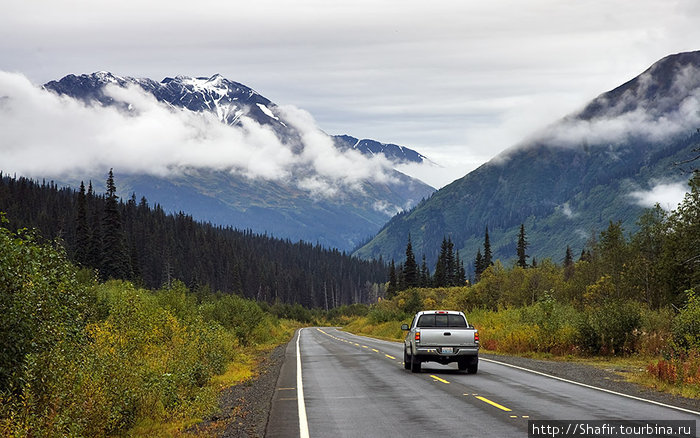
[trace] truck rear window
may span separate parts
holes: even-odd
[[[443,327],[466,328],[467,324],[465,319],[463,316],[456,314],[425,314],[420,316],[416,327],[426,328],[433,327]]]

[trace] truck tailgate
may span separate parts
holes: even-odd
[[[420,333],[420,344],[422,347],[429,346],[475,346],[474,336],[475,330],[468,328],[459,328],[446,327],[442,328],[423,328],[419,329]]]

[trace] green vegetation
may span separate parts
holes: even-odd
[[[0,436],[102,436],[115,434],[148,435],[170,435],[216,409],[216,397],[218,389],[248,375],[260,350],[290,339],[293,326],[264,310],[254,302],[237,296],[214,294],[202,289],[192,293],[179,281],[169,287],[151,292],[118,279],[99,284],[92,271],[78,268],[70,262],[61,246],[39,243],[36,236],[24,230],[14,233],[0,226],[0,413]]]

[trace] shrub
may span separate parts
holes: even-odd
[[[686,291],[686,303],[673,321],[672,330],[674,347],[683,351],[696,350],[700,348],[700,299],[695,294],[693,289]]]
[[[20,391],[25,377],[27,355],[42,353],[63,342],[78,337],[86,323],[94,313],[94,297],[88,284],[77,281],[77,268],[69,263],[62,247],[38,244],[33,233],[24,230],[14,234],[0,227],[0,316],[0,391]]]
[[[211,300],[201,305],[201,313],[206,321],[215,321],[227,329],[232,331],[238,339],[244,345],[248,345],[256,343],[253,334],[258,326],[266,321],[267,315],[254,301],[248,300],[235,295],[225,295],[217,299]]]
[[[636,351],[636,343],[642,321],[640,304],[631,301],[613,300],[607,300],[598,307],[589,309],[584,317],[578,320],[577,326],[578,332],[577,341],[582,348],[590,353],[613,354],[628,354]]]

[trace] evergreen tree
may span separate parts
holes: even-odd
[[[564,280],[567,281],[573,276],[574,272],[574,265],[572,252],[570,246],[567,245],[564,261]]]
[[[90,235],[88,226],[87,209],[87,200],[85,186],[83,182],[81,181],[77,199],[76,230],[75,261],[79,264],[87,266],[89,260],[88,256],[90,243]]]
[[[450,238],[448,238],[447,242],[446,253],[445,251],[446,257],[445,263],[446,271],[446,280],[447,286],[452,286],[456,285],[457,279],[457,269],[455,261],[454,250],[454,245]]]
[[[485,230],[484,245],[483,264],[483,268],[482,273],[488,267],[493,265],[492,255],[490,242],[488,230],[487,226]]]
[[[397,291],[401,291],[406,289],[408,288],[405,276],[404,265],[405,264],[401,263],[397,266],[397,275],[398,277],[397,282],[398,284]]]
[[[585,249],[582,249],[579,259],[579,261],[583,261],[590,262],[592,259],[592,255],[590,251],[588,251],[584,248]]]
[[[444,236],[441,246],[441,250],[437,260],[434,274],[433,279],[433,283],[434,287],[446,287],[448,284],[447,257],[447,251],[448,247],[447,240]]]
[[[527,260],[525,260],[529,257],[526,253],[526,250],[529,245],[526,239],[525,229],[524,228],[524,224],[521,224],[517,245],[517,254],[518,258],[517,265],[523,268],[527,268]]]
[[[474,264],[475,280],[477,283],[480,279],[480,277],[484,270],[484,261],[481,253],[481,249],[478,249]]]
[[[102,226],[101,213],[98,202],[92,193],[92,187],[90,183],[88,190],[87,200],[95,199],[94,200],[91,207],[88,211],[90,215],[89,240],[87,255],[87,265],[92,268],[97,269],[101,268],[103,253]]]
[[[394,297],[398,290],[398,281],[395,264],[393,258],[390,265],[389,274],[389,283],[387,288],[386,295],[387,299],[390,299]]]
[[[429,270],[427,266],[426,257],[424,253],[422,256],[422,261],[420,275],[420,286],[423,287],[429,287],[431,283],[430,274]]]
[[[118,198],[112,169],[110,169],[107,180],[107,193],[105,199],[103,221],[102,219],[103,239],[103,253],[101,269],[101,276],[106,279],[112,278],[119,279],[131,279],[132,275],[129,252],[127,250],[126,245],[119,208]]]
[[[418,287],[420,283],[419,271],[412,248],[411,237],[409,233],[408,240],[406,250],[406,259],[403,268],[403,275],[406,288]]]
[[[455,251],[455,265],[456,267],[455,282],[454,286],[464,286],[466,283],[466,272],[464,268],[464,265],[462,261],[459,256],[459,251]]]

